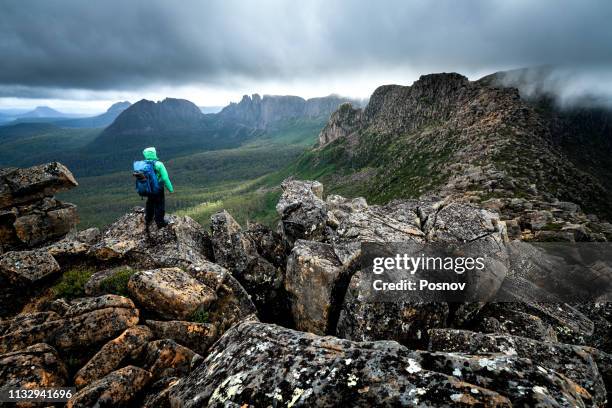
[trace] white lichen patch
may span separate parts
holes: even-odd
[[[462,375],[462,373],[460,369],[459,368],[455,368],[452,373],[454,375],[452,376],[461,377]]]
[[[547,389],[545,387],[539,386],[535,386],[532,388],[535,393],[545,394],[547,393]]]
[[[230,399],[237,394],[242,393],[242,382],[246,374],[244,373],[238,373],[227,378],[215,389],[211,397],[209,402],[224,402]]]
[[[463,394],[452,394],[450,397],[452,401],[456,402],[460,402],[462,400],[463,396]]]
[[[478,364],[482,367],[488,369],[486,370],[491,371],[495,370],[496,366],[496,364],[495,360],[485,358],[481,358],[483,359],[478,360]]]
[[[305,390],[304,390],[300,388],[296,388],[293,393],[292,398],[289,402],[287,406],[289,408],[293,406],[304,393]]]
[[[353,360],[350,358],[349,358],[345,360],[345,365],[347,365],[347,366],[351,364]]]
[[[348,387],[352,387],[356,385],[358,377],[356,375],[352,374],[351,373],[348,377],[348,381],[347,383]]]
[[[408,359],[408,367],[406,367],[406,371],[409,373],[413,374],[421,371],[422,369],[420,365],[413,359]]]
[[[278,387],[276,388],[275,388],[273,392],[265,394],[267,397],[272,398],[279,401],[282,401],[283,399],[281,392],[281,391]]]

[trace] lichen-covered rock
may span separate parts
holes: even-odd
[[[196,279],[213,290],[217,296],[217,300],[208,307],[208,321],[216,328],[218,335],[222,334],[233,325],[247,318],[252,319],[257,311],[249,295],[232,274],[226,269],[217,264],[206,261],[189,266],[186,271]]]
[[[278,267],[274,265],[258,253],[258,247],[248,234],[245,234],[240,226],[228,212],[222,211],[211,216],[212,243],[214,254],[215,262],[229,270],[244,287],[251,296],[261,317],[265,320],[278,321],[281,315],[286,314],[285,294],[283,290],[284,268]]]
[[[283,192],[276,207],[277,212],[281,219],[279,228],[286,242],[291,246],[297,239],[316,240],[322,240],[326,234],[327,211],[325,203],[322,199],[323,189],[323,185],[316,181],[300,181],[291,179],[287,179],[280,184]]]
[[[209,347],[217,340],[218,336],[217,327],[211,323],[180,321],[161,321],[147,320],[146,324],[152,331],[155,338],[160,339],[170,339],[201,354],[205,354]]]
[[[216,300],[215,292],[179,268],[163,268],[138,272],[130,277],[128,284],[128,289],[133,298],[143,307],[165,318],[170,319],[176,318],[185,319],[198,310],[206,310],[212,302]]]
[[[144,365],[151,374],[153,381],[170,377],[182,377],[188,374],[196,363],[202,361],[202,357],[198,354],[188,348],[181,345],[170,339],[164,339],[149,342],[144,353]]]
[[[189,217],[168,215],[169,226],[158,230],[152,229],[149,236],[145,231],[144,214],[144,208],[138,207],[131,212],[123,216],[104,230],[101,240],[93,245],[88,252],[89,255],[101,261],[124,262],[130,264],[137,265],[142,268],[170,267],[174,266],[185,267],[191,264],[206,260],[210,247],[209,236],[202,226]]]
[[[606,389],[596,363],[588,348],[560,343],[544,342],[524,337],[517,336],[485,334],[462,330],[450,329],[431,329],[430,334],[430,347],[432,351],[455,352],[474,354],[498,353],[530,359],[535,363],[565,376],[572,380],[581,387],[587,390],[596,405],[602,405],[606,400]]]
[[[23,169],[4,169],[0,174],[0,247],[6,250],[35,246],[50,240],[60,238],[75,228],[78,218],[75,205],[56,200],[52,197],[54,193],[67,190],[78,184],[68,169],[60,163],[54,162]]]
[[[77,388],[81,388],[105,376],[118,368],[121,363],[127,358],[135,359],[153,336],[150,329],[145,326],[134,326],[126,330],[118,337],[105,344],[76,374],[74,379],[74,383]]]
[[[0,388],[29,388],[62,387],[67,385],[67,371],[56,350],[52,347],[43,343],[38,343],[20,350],[0,355]]]
[[[5,332],[0,338],[0,352],[14,351],[41,342],[47,343],[61,350],[84,349],[92,345],[109,340],[128,328],[138,323],[139,313],[130,299],[114,295],[107,295],[96,298],[87,298],[74,300],[61,318],[48,320],[40,324],[22,327],[10,332]]]
[[[0,257],[0,277],[10,284],[22,287],[26,287],[52,275],[60,270],[58,263],[51,255],[44,251],[37,250],[35,251],[14,251],[8,252]]]
[[[297,240],[288,259],[285,283],[285,288],[288,294],[294,323],[298,330],[307,331],[317,334],[326,334],[333,331],[337,318],[341,301],[347,285],[352,271],[350,262],[346,265],[340,260],[332,245],[313,241]]]
[[[174,407],[264,406],[280,404],[296,407],[327,406],[471,406],[510,407],[511,403],[507,398],[497,393],[448,375],[419,368],[410,351],[394,343],[355,343],[330,337],[322,337],[257,322],[244,322],[228,331],[214,346],[206,360],[170,390],[170,403]]]
[[[151,379],[151,374],[146,370],[133,366],[127,366],[111,373],[104,377],[90,384],[75,394],[69,401],[67,405],[68,408],[80,408],[125,406],[129,404],[138,393],[144,389]]]

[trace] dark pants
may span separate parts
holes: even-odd
[[[147,225],[154,219],[158,227],[160,228],[166,225],[164,220],[165,214],[165,194],[162,189],[161,193],[147,197],[146,205],[145,210],[145,221]]]

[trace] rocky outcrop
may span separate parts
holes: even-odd
[[[65,191],[78,185],[73,175],[66,167],[59,163],[55,162],[24,169],[7,168],[0,170],[0,252],[15,248],[25,248],[35,246],[50,240],[60,238],[75,228],[78,218],[75,205],[56,200],[53,195],[58,192]]]
[[[151,230],[150,238],[147,238],[144,220],[144,208],[138,207],[122,217],[103,231],[101,240],[91,247],[87,253],[92,257],[103,262],[123,262],[136,265],[142,268],[185,266],[207,260],[207,248],[210,248],[209,237],[205,230],[190,217],[168,216],[170,225],[160,230]]]
[[[284,181],[281,185],[283,193],[275,208],[281,219],[280,230],[287,244],[291,247],[297,239],[320,240],[324,238],[326,233],[326,229],[327,213],[324,201],[322,199],[323,189],[323,185],[316,181],[300,181],[288,179]]]
[[[273,242],[266,243],[256,239],[262,236],[263,230],[253,234],[245,233],[240,226],[229,213],[223,211],[211,216],[212,243],[215,262],[229,270],[244,287],[250,295],[257,308],[260,315],[264,320],[279,321],[282,315],[286,313],[285,297],[283,292],[284,266],[275,266],[260,254],[267,255],[274,261],[279,262],[277,251],[273,246],[279,246]],[[274,239],[270,232],[267,237]]]
[[[17,286],[23,289],[40,281],[59,271],[60,268],[54,257],[47,252],[38,250],[39,251],[12,251],[0,256],[0,279],[8,284],[2,287]]]
[[[345,138],[355,132],[362,125],[363,117],[363,109],[356,109],[349,103],[344,103],[332,114],[328,122],[319,135],[319,147],[323,147],[338,139]]]

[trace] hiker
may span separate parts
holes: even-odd
[[[168,225],[165,219],[165,202],[164,185],[170,193],[174,192],[173,188],[166,169],[163,163],[158,159],[155,147],[148,147],[143,150],[144,161],[140,161],[134,162],[134,175],[136,178],[136,191],[143,197],[147,198],[145,210],[145,226],[148,233],[151,221],[155,220],[156,226],[160,229]]]

